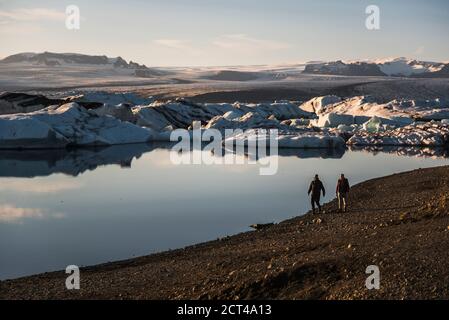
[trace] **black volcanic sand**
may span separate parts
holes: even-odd
[[[66,275],[63,271],[0,282],[0,299],[7,299],[258,299],[420,299],[449,298],[449,167],[441,167],[404,173],[365,182],[354,187],[351,194],[352,206],[349,213],[343,214],[337,213],[335,200],[325,206],[326,214],[314,215],[309,214],[279,224],[263,231],[249,232],[183,249],[81,269],[81,290],[75,292],[64,289]],[[381,273],[380,290],[367,290],[365,286],[366,268],[370,265],[378,265]]]

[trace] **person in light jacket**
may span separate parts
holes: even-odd
[[[350,189],[349,181],[348,180],[343,173],[341,176],[337,183],[336,189],[336,193],[338,201],[338,207],[340,212],[347,212],[348,202],[348,197]]]

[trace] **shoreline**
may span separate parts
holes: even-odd
[[[366,181],[352,187],[350,211],[346,214],[336,214],[336,200],[324,205],[325,214],[314,215],[308,214],[287,220],[262,231],[251,231],[183,248],[120,261],[81,268],[81,290],[68,291],[65,287],[65,280],[68,275],[63,271],[59,271],[0,281],[0,299],[438,299],[449,299],[449,253],[445,244],[449,238],[449,166],[411,171]],[[381,290],[369,290],[365,289],[366,268],[371,265],[378,265],[381,273]]]

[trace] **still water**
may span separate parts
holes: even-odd
[[[170,151],[167,145],[132,145],[112,147],[98,150],[88,149],[72,151],[0,151],[0,279],[9,279],[39,273],[63,269],[68,265],[84,266],[149,254],[214,239],[248,230],[249,224],[275,222],[302,214],[310,208],[306,191],[314,173],[319,173],[328,191],[325,201],[332,199],[338,174],[345,173],[353,184],[372,178],[413,169],[449,164],[444,151],[420,150],[389,150],[385,152],[349,151],[332,152],[323,150],[285,150],[280,154],[278,174],[271,176],[260,176],[258,165],[174,165],[170,160]],[[426,158],[423,154],[434,155]]]

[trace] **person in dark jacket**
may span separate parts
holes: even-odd
[[[343,173],[337,183],[336,192],[337,197],[338,201],[338,207],[340,212],[345,212],[347,211],[348,201],[348,196],[350,189],[349,181],[348,180]]]
[[[323,198],[325,195],[325,189],[322,182],[320,180],[318,175],[315,175],[315,179],[311,182],[310,187],[309,185],[308,195],[311,195],[311,202],[313,214],[315,214],[315,205],[317,205],[319,211],[318,211],[320,214],[321,210],[321,206],[320,202],[321,192],[323,193]]]

